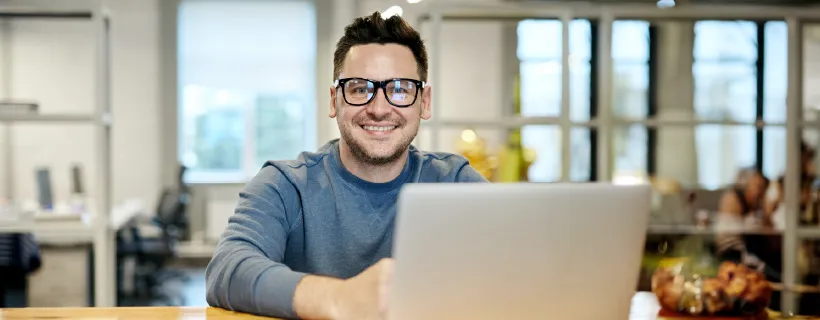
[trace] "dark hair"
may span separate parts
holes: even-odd
[[[394,15],[386,19],[381,18],[381,13],[377,11],[369,16],[357,18],[345,28],[345,33],[338,41],[334,54],[334,81],[339,75],[346,57],[349,51],[353,46],[377,43],[378,44],[398,44],[408,47],[412,52],[418,65],[418,73],[422,81],[427,81],[428,67],[428,58],[426,49],[419,33],[414,29],[400,16]]]
[[[747,167],[745,168],[741,168],[736,178],[736,183],[735,181],[736,186],[741,187],[747,185],[750,180],[755,177],[758,177],[762,179],[764,187],[768,187],[770,183],[770,179],[767,177],[759,170],[755,167]]]
[[[806,156],[812,158],[814,157],[815,150],[805,141],[801,141],[800,147],[801,155]]]

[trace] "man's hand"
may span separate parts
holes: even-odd
[[[390,286],[392,279],[394,268],[394,260],[385,258],[381,260],[358,275],[343,282],[337,287],[334,293],[334,320],[377,320],[386,318],[388,305]]]
[[[303,319],[361,320],[378,320],[385,319],[388,306],[388,296],[394,268],[394,260],[385,258],[381,260],[355,277],[345,280],[309,275],[304,278],[297,287],[294,298],[294,308],[299,317]]]

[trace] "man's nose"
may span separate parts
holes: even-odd
[[[370,103],[366,105],[366,111],[370,114],[376,119],[380,119],[388,115],[391,111],[392,107],[387,100],[385,94],[384,90],[376,90],[375,95]]]

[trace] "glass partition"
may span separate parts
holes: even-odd
[[[649,183],[654,187],[652,223],[649,227],[640,289],[650,289],[648,281],[655,267],[672,258],[705,259],[714,265],[723,260],[764,264],[763,270],[777,292],[771,306],[780,309],[780,294],[807,313],[816,312],[806,306],[812,291],[820,291],[820,264],[809,237],[820,238],[820,220],[808,206],[815,197],[814,178],[802,174],[813,169],[798,164],[790,144],[801,138],[808,148],[820,148],[820,96],[814,90],[820,71],[820,26],[808,24],[803,32],[802,95],[799,108],[802,119],[789,118],[788,100],[795,66],[790,60],[789,37],[795,34],[783,17],[732,19],[685,17],[665,18],[663,14],[647,9],[648,18],[617,19],[608,25],[602,15],[585,13],[569,20],[566,26],[556,17],[541,19],[528,18],[516,21],[515,69],[519,85],[501,86],[511,97],[499,109],[512,111],[491,122],[499,128],[503,145],[534,157],[523,157],[527,171],[511,181],[553,182],[610,181],[619,184]],[[799,195],[787,194],[792,188],[786,178],[791,158],[800,169]],[[800,234],[798,259],[792,259],[786,244],[792,242],[794,233]],[[800,232],[784,234],[789,216],[802,221]],[[802,126],[800,137],[788,137],[795,124]],[[783,282],[793,274],[803,288]],[[809,161],[813,166],[819,160],[814,153]]]

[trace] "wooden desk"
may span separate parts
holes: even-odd
[[[0,320],[35,320],[39,319],[58,320],[142,320],[146,319],[159,320],[263,320],[271,320],[271,318],[262,317],[239,313],[217,308],[207,307],[121,307],[119,308],[36,308],[14,309],[0,309]],[[820,318],[810,317],[795,317],[790,320],[820,320]],[[654,320],[679,320],[667,318],[658,318]],[[781,319],[773,314],[770,320]],[[640,320],[649,320],[644,317]]]
[[[120,307],[116,308],[33,308],[11,309],[0,309],[0,320],[33,320],[40,319],[59,320],[63,319],[90,320],[143,320],[147,319],[158,320],[231,320],[235,319],[240,320],[264,319],[271,320],[271,318],[260,317],[216,308],[206,307]]]

